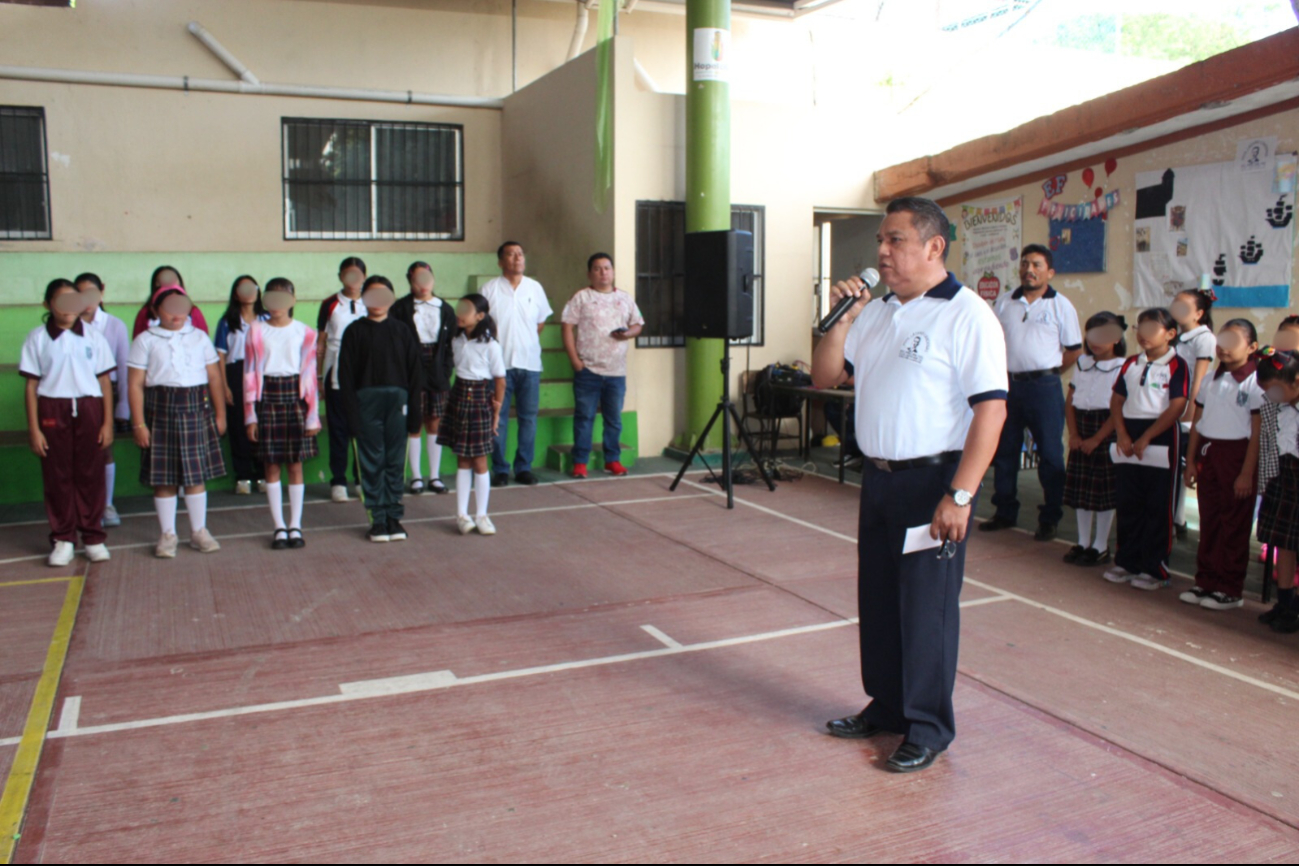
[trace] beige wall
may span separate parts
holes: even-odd
[[[1092,168],[1098,185],[1121,191],[1122,204],[1109,215],[1106,244],[1107,271],[1099,274],[1059,274],[1052,283],[1073,301],[1083,322],[1091,315],[1104,309],[1116,312],[1139,311],[1133,300],[1133,217],[1135,202],[1135,174],[1168,167],[1234,160],[1239,139],[1276,135],[1279,150],[1299,150],[1299,111],[1293,110],[1118,159],[1117,171],[1107,179],[1104,169],[1105,154],[1100,154]],[[1040,183],[1057,172],[1043,172],[1043,176],[1023,186],[982,199],[978,203],[1007,200],[1023,195],[1025,211],[1022,239],[1024,244],[1048,242],[1048,219],[1036,213],[1043,196]],[[1254,321],[1264,342],[1274,334],[1277,324],[1291,310],[1214,308],[1215,323],[1220,324],[1232,317],[1245,317]],[[1073,204],[1084,191],[1081,178],[1082,168],[1069,173],[1062,201]],[[948,257],[954,272],[960,270],[962,240],[959,236]],[[946,208],[950,218],[959,225],[960,205]]]

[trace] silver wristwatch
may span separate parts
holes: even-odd
[[[949,488],[949,493],[957,506],[962,508],[967,507],[972,503],[973,497],[973,493],[965,490],[955,489]]]

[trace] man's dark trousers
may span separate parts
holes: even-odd
[[[1057,525],[1063,517],[1063,498],[1065,479],[1065,462],[1063,441],[1064,421],[1064,397],[1060,375],[1048,375],[1034,380],[1018,381],[1011,378],[1007,403],[1007,416],[992,465],[995,471],[993,504],[996,508],[995,516],[1016,523],[1020,506],[1017,496],[1017,475],[1021,462],[1025,427],[1032,435],[1039,457],[1038,474],[1044,493],[1044,503],[1040,510],[1039,523]]]

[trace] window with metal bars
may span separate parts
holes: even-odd
[[[464,240],[463,126],[448,124],[285,118],[282,122],[285,239],[337,239],[360,240]]]
[[[638,201],[636,211],[636,274],[635,297],[646,323],[636,341],[638,347],[681,347],[685,345],[684,316],[685,206],[683,202]],[[750,205],[731,205],[731,229],[752,232],[754,239],[754,332],[751,338],[731,341],[737,345],[763,345],[765,330],[764,252],[765,207]]]
[[[0,239],[52,239],[44,110],[38,107],[0,106]]]

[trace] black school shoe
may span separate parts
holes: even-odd
[[[289,530],[288,545],[289,549],[301,549],[305,547],[305,542],[300,528],[292,528]]]
[[[381,543],[385,543],[390,541],[390,534],[386,523],[375,522],[371,527],[366,537],[372,542]]]
[[[509,482],[509,473],[494,473],[491,478],[491,487],[495,488],[508,486]]]
[[[515,475],[515,479],[518,483],[529,486],[532,486],[538,484],[538,479],[529,471],[526,470]]]
[[[1288,634],[1299,632],[1299,611],[1292,609],[1286,609],[1279,614],[1276,618],[1271,621],[1270,628],[1277,633]]]
[[[942,750],[934,750],[905,740],[895,751],[887,762],[888,768],[899,773],[909,773],[921,771],[931,766],[942,753]]]
[[[402,541],[407,540],[408,536],[406,531],[399,521],[394,518],[390,518],[387,522],[387,529],[390,541]]]
[[[1285,603],[1278,601],[1267,611],[1257,616],[1258,621],[1263,624],[1269,625],[1283,616],[1287,610]]]
[[[1054,540],[1057,536],[1057,524],[1047,523],[1040,523],[1034,537],[1035,541],[1042,542],[1046,542]]]
[[[277,529],[274,533],[271,545],[271,550],[283,550],[289,548],[289,543],[287,530],[281,529]]]
[[[1082,558],[1086,555],[1088,549],[1079,544],[1073,546],[1063,557],[1064,562],[1070,564],[1078,564]]]
[[[1111,554],[1109,550],[1099,551],[1094,548],[1088,548],[1084,553],[1074,564],[1083,567],[1087,567],[1106,564],[1110,563],[1112,558]]]

